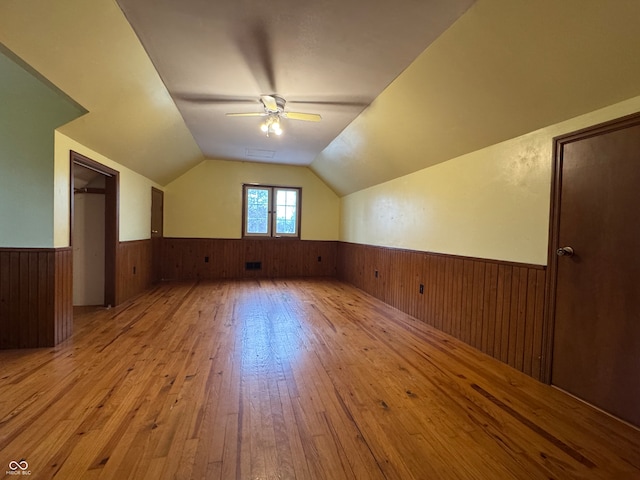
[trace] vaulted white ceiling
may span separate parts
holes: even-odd
[[[245,0],[206,2],[199,0],[166,1],[148,0],[117,0],[139,37],[203,153],[208,157],[241,160],[257,160],[298,165],[309,165],[321,151],[433,41],[444,32],[475,0],[405,0],[393,2],[350,0],[318,0],[311,2],[288,0],[261,1]],[[279,94],[287,101],[286,110],[321,114],[322,122],[313,123],[287,119],[282,121],[283,136],[267,138],[258,128],[263,119],[254,117],[227,117],[224,113],[265,113],[259,99],[261,94]]]
[[[533,2],[505,0],[414,1],[393,2],[320,0],[312,3],[289,0],[260,1],[148,0],[3,0],[0,4],[0,42],[90,112],[61,128],[62,132],[102,154],[164,185],[207,157],[308,165],[340,195],[362,189],[507,139],[640,94],[640,1],[540,0]],[[279,93],[288,100],[287,110],[320,113],[324,119],[318,123],[285,120],[283,137],[265,138],[258,129],[259,117],[226,117],[224,113],[260,111],[259,94]]]

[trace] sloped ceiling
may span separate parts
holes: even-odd
[[[433,41],[467,10],[474,0],[398,0],[394,1],[326,0],[303,2],[292,0],[234,0],[206,2],[199,0],[117,0],[138,35],[203,153],[206,157],[302,165],[309,165],[319,153]],[[281,120],[284,135],[268,137],[258,129],[264,118],[224,116],[226,112],[246,114],[265,114],[258,98],[275,93],[286,100],[285,112],[317,113],[323,118],[319,123],[288,119]],[[265,155],[251,155],[254,151]]]
[[[468,12],[435,42],[314,160],[311,168],[338,192],[343,195],[413,172],[458,156],[635,96],[640,95],[640,1],[562,0],[515,1],[511,0],[479,0]]]
[[[203,156],[142,46],[114,0],[1,0],[0,5],[0,42],[87,110],[87,114],[59,129],[63,133],[92,149],[161,184],[165,184],[199,163]]]
[[[373,97],[364,82],[361,96],[356,82],[340,93],[333,84],[330,92],[295,91],[293,78],[301,84],[315,84],[315,76],[284,74],[292,100],[305,99],[320,102],[333,98],[344,101],[340,111],[344,130],[326,135],[314,145],[319,155],[308,155],[299,163],[307,164],[341,196],[438,163],[454,157],[640,94],[640,2],[620,0],[605,2],[598,0],[479,0],[451,26],[425,49],[395,80],[352,121],[343,114],[353,115],[350,103],[368,103]],[[203,160],[202,151],[183,116],[150,59],[115,0],[1,0],[0,5],[0,42],[90,112],[60,129],[70,137],[163,185]],[[238,90],[206,90],[203,83],[195,85],[203,94],[251,97],[266,92],[255,74],[251,93],[239,90],[249,76],[238,76]],[[363,10],[374,9],[383,2],[350,2],[353,12],[343,19],[344,32],[358,24],[357,5]],[[229,54],[218,68],[254,74],[243,56]],[[390,41],[386,28],[368,30],[369,47]],[[272,59],[288,58],[287,42],[270,41]],[[280,12],[295,12],[300,2],[281,0],[269,4]],[[299,42],[322,45],[321,31],[313,30],[315,37],[298,36]],[[356,42],[333,42],[332,51],[354,49]],[[325,108],[322,104],[296,105],[295,110],[304,111]],[[246,153],[247,147],[270,148],[242,140],[237,147]],[[195,51],[184,50],[184,61],[199,62]],[[174,15],[181,15],[175,6],[183,3],[163,1],[156,5],[173,5]],[[240,1],[246,12],[259,2]],[[226,106],[215,121],[229,120]],[[185,84],[176,83],[175,93],[186,90]],[[457,13],[464,11],[464,3],[459,3]],[[238,108],[255,108],[255,102]],[[406,1],[414,7],[422,2]],[[309,135],[300,128],[299,137]],[[393,19],[402,26],[401,16]],[[234,158],[230,152],[219,156]],[[161,51],[154,62],[161,62]],[[206,17],[197,21],[206,25]]]

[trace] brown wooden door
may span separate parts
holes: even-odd
[[[554,332],[551,380],[553,384],[633,424],[640,425],[640,116],[579,133],[556,142],[556,163],[554,207],[555,229],[551,241],[551,275],[555,275],[555,293],[552,288],[552,314],[554,318]],[[565,250],[558,256],[557,249],[570,246],[575,253]]]
[[[163,210],[164,196],[163,191],[152,187],[151,226],[151,232],[153,272],[153,282],[157,282],[161,280],[162,276],[161,272],[162,252],[163,224]]]

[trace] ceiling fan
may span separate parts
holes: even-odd
[[[318,114],[312,113],[290,112],[285,110],[286,100],[282,97],[276,94],[270,95],[261,95],[260,100],[264,108],[264,112],[234,113],[226,113],[227,116],[246,117],[267,117],[260,127],[262,131],[266,133],[267,137],[271,133],[278,135],[282,135],[282,130],[280,124],[280,119],[285,118],[285,119],[298,120],[312,122],[318,122],[323,118]]]
[[[276,79],[276,66],[271,46],[273,44],[271,32],[265,18],[259,18],[252,22],[243,21],[237,28],[236,46],[243,55],[256,83],[258,90],[264,92],[268,91],[273,92],[278,90]],[[263,108],[263,112],[239,113],[226,113],[227,116],[246,117],[266,117],[260,128],[268,136],[272,133],[279,135],[283,133],[280,124],[281,118],[311,122],[318,122],[322,120],[320,114],[285,111],[286,99],[280,95],[273,93],[268,95],[260,95],[259,100]],[[247,97],[230,96],[195,92],[171,92],[172,96],[180,102],[186,102],[199,105],[205,105],[235,103],[256,103],[255,96]],[[344,109],[356,109],[360,112],[371,103],[372,98],[324,98],[316,96],[310,98],[299,98],[295,100],[290,100],[290,104],[299,103]]]

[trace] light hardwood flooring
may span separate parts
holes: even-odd
[[[640,479],[640,432],[549,386],[544,385],[347,285],[333,280],[262,280],[163,284],[117,308],[85,312],[76,317],[74,337],[55,348],[24,351],[0,351],[0,478],[20,461],[36,479],[386,479]]]

